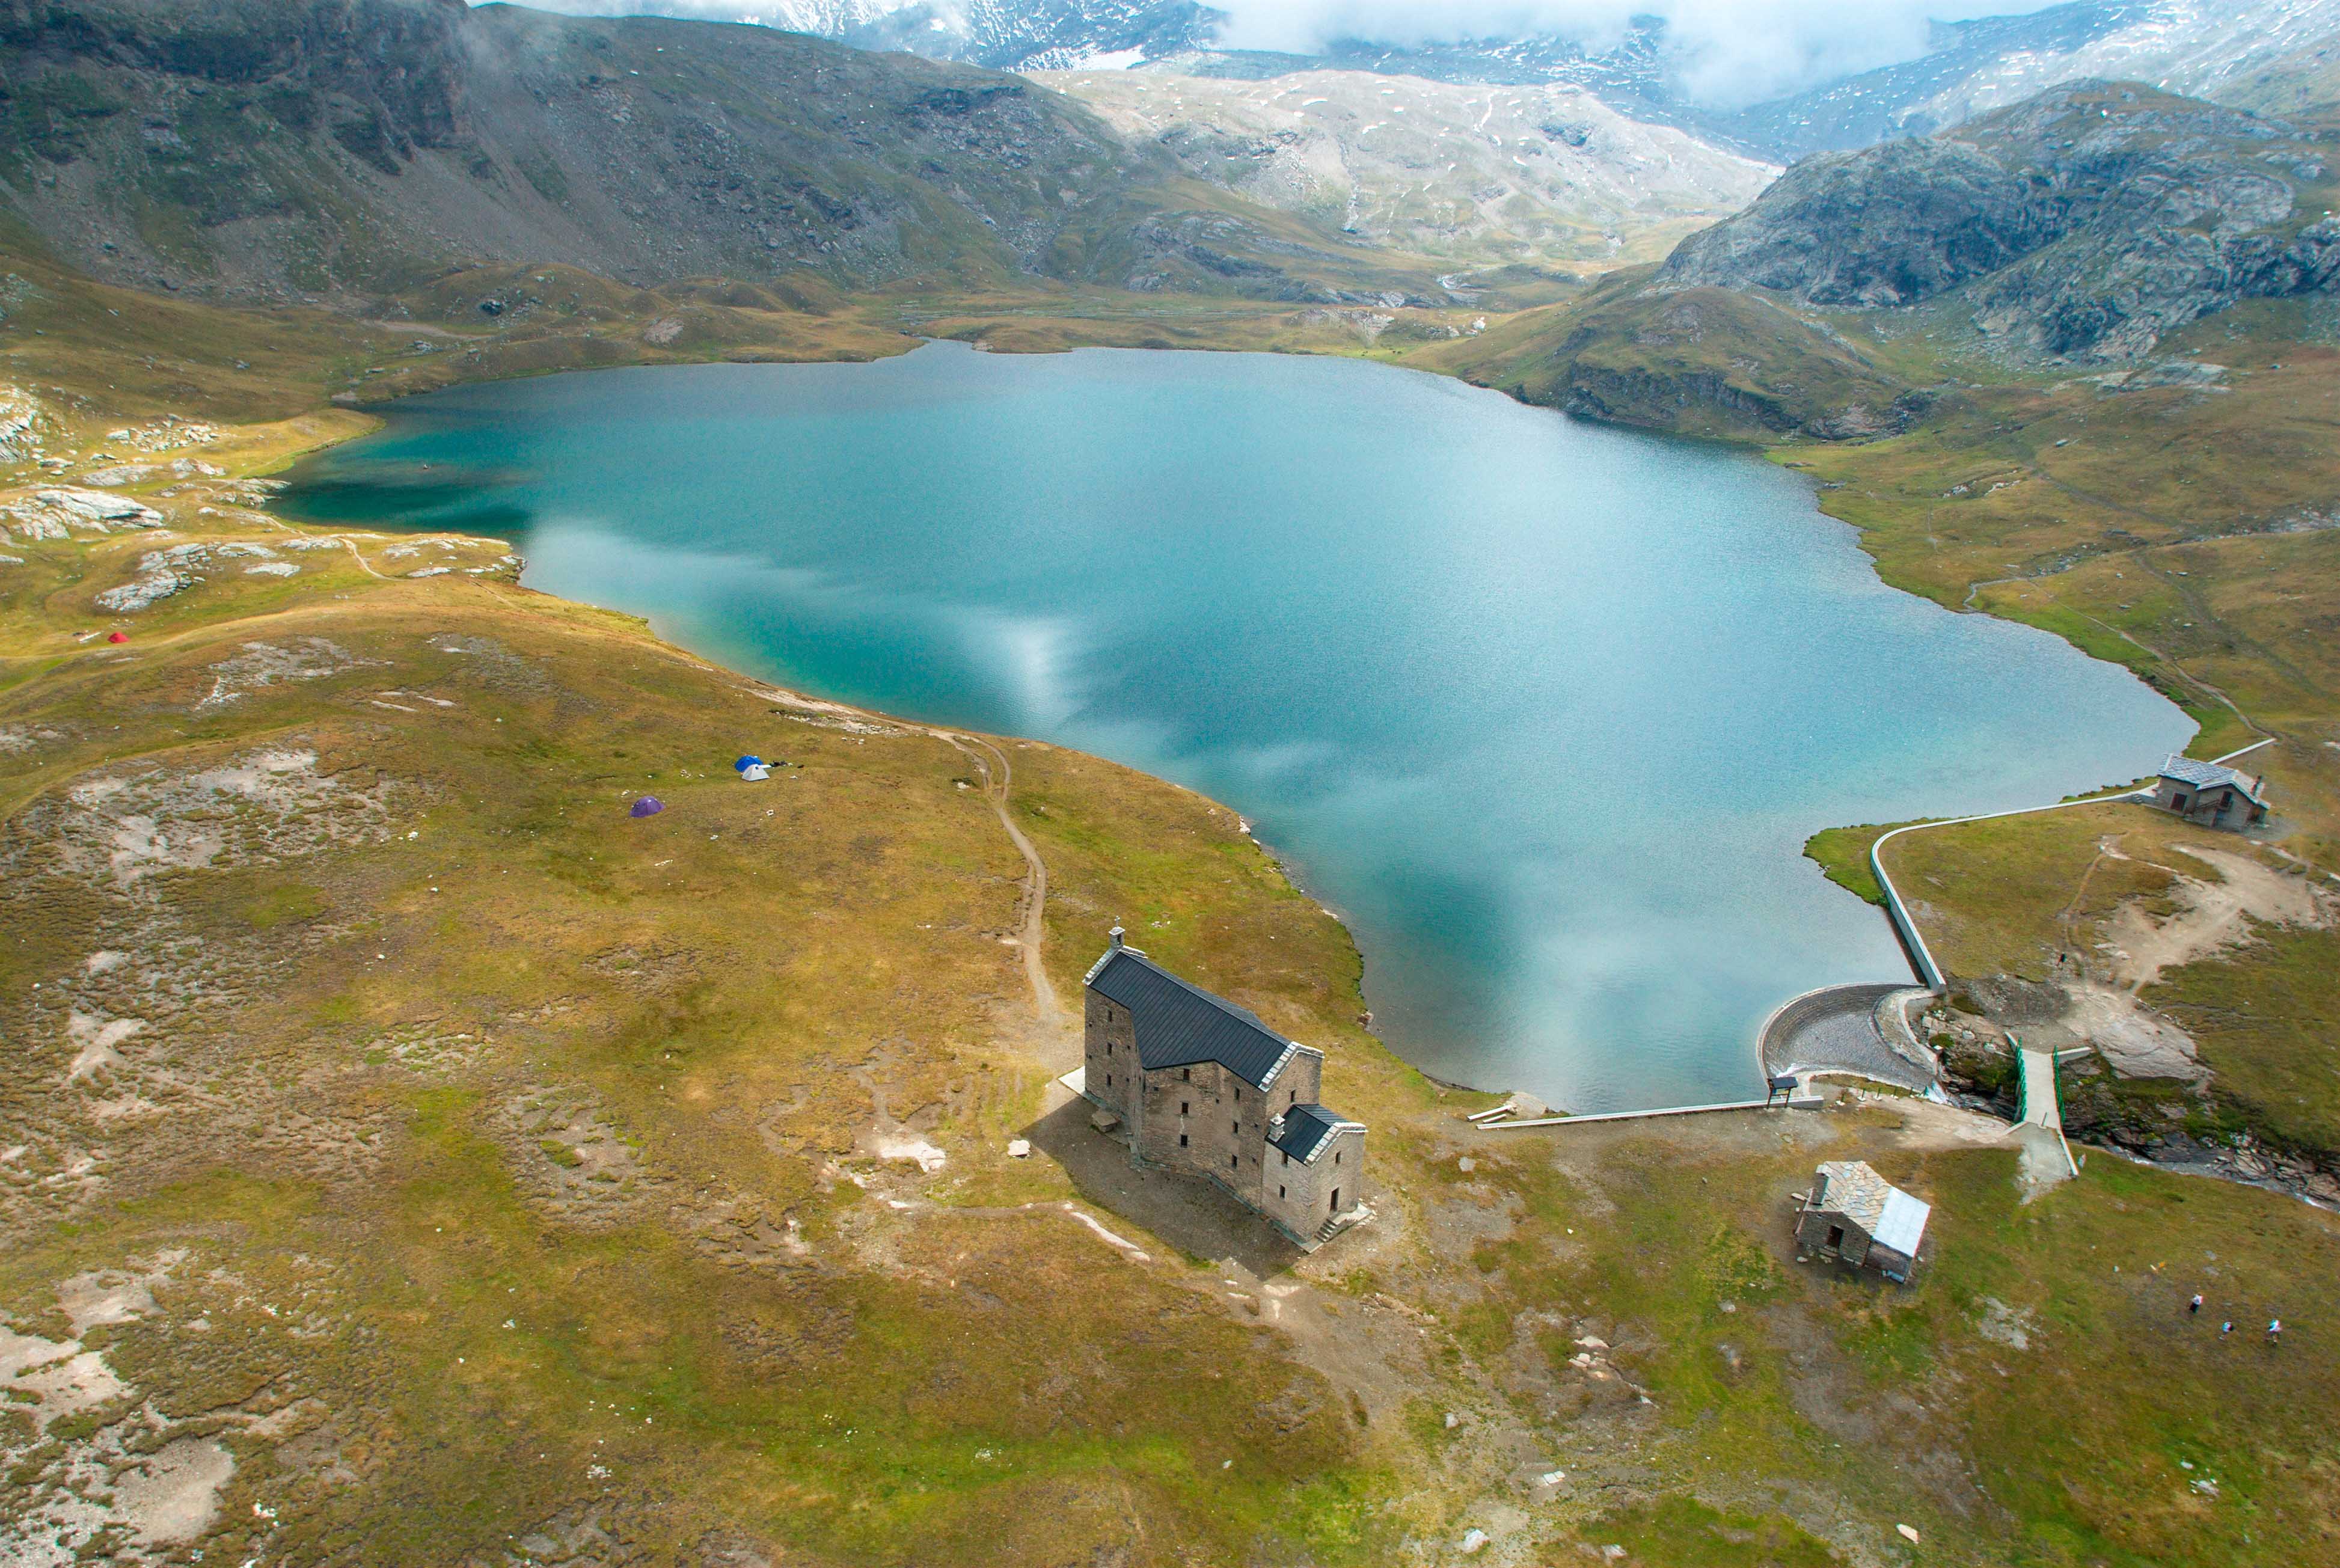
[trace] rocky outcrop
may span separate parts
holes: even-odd
[[[1714,370],[1671,370],[1661,367],[1610,367],[1577,361],[1570,364],[1555,401],[1565,412],[1605,422],[1700,433],[1804,434],[1829,440],[1866,439],[1904,430],[1928,404],[1922,394],[1912,392],[1839,407],[1811,407],[1788,391],[1735,382],[1724,373]]]
[[[1929,395],[1880,369],[1850,343],[1758,295],[1721,289],[1653,287],[1648,269],[1633,269],[1532,326],[1528,317],[1453,357],[1451,366],[1472,379],[1583,417],[1696,435],[1761,442],[1793,434],[1831,440],[1872,438],[1906,430],[1929,405]]]
[[[27,540],[64,540],[74,531],[102,534],[119,530],[160,528],[164,520],[160,512],[127,498],[74,487],[43,489],[1,511],[18,537]]]
[[[2067,230],[2069,200],[2032,189],[2022,176],[1974,147],[1955,142],[1920,139],[1887,144],[1869,152],[1817,155],[1792,167],[1749,209],[1681,242],[1660,271],[1665,283],[1771,290],[1815,305],[1886,307],[1917,303],[2015,263]]]
[[[2143,356],[2169,331],[2240,301],[2330,291],[2340,275],[2340,223],[2307,202],[2326,179],[2340,144],[2333,136],[2129,84],[2084,83],[2066,85],[1944,134],[1800,162],[1747,211],[1683,242],[1660,270],[1658,286],[1766,290],[1813,307],[1891,310],[1955,295],[1982,331],[2028,351],[2059,358],[2122,362]]]

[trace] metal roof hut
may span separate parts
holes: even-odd
[[[1899,1283],[1906,1283],[1918,1260],[1930,1211],[1929,1205],[1892,1186],[1865,1162],[1826,1162],[1818,1166],[1813,1190],[1803,1196],[1797,1218],[1796,1236],[1800,1254],[1835,1258],[1859,1267],[1870,1268]]]
[[[2263,779],[2219,763],[2171,755],[2159,772],[2153,793],[2154,803],[2191,820],[2216,827],[2240,828],[2259,824],[2268,813]]]

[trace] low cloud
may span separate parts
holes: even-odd
[[[1625,41],[1637,16],[1663,21],[1667,70],[1686,97],[1720,106],[1747,104],[1917,56],[1927,48],[1931,23],[2038,9],[2049,0],[1215,0],[1230,18],[1222,40],[1234,47],[1306,52],[1339,37],[1407,45],[1556,35],[1600,51]]]
[[[1341,37],[1404,45],[1558,35],[1598,52],[1625,41],[1638,16],[1662,20],[1666,71],[1678,91],[1695,101],[1726,108],[1760,101],[1916,56],[1927,47],[1931,22],[2038,10],[2051,0],[1208,0],[1228,17],[1220,42],[1234,47],[1309,54]],[[814,29],[827,18],[868,19],[912,5],[956,20],[974,0],[530,0],[543,8],[590,14],[657,14]]]

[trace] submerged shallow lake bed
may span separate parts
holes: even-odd
[[[1882,917],[1822,878],[1800,848],[1820,827],[2027,806],[2149,772],[2193,732],[2183,712],[2129,675],[2038,631],[1943,609],[1883,586],[1847,526],[1820,515],[1804,481],[1749,453],[1593,426],[1446,379],[1352,361],[1124,350],[1010,357],[939,343],[876,364],[735,365],[608,371],[455,389],[389,406],[386,429],[303,464],[283,509],[313,523],[505,534],[528,558],[530,587],[644,615],[672,640],[781,684],[913,718],[1065,743],[1175,779],[1232,805],[1358,938],[1376,1028],[1404,1058],[1440,1077],[1597,1111],[1760,1094],[1751,1037],[1772,1006],[1816,985],[1908,974]]]

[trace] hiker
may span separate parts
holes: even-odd
[[[2188,1305],[2189,1315],[2197,1316],[2204,1302],[2204,1297],[2198,1293],[2193,1295]]]
[[[2271,1319],[2266,1331],[2266,1341],[2271,1345],[2278,1345],[2283,1326],[2278,1319]]]
[[[2222,1323],[2220,1332],[2222,1339],[2231,1335],[2234,1325],[2230,1320]]]

